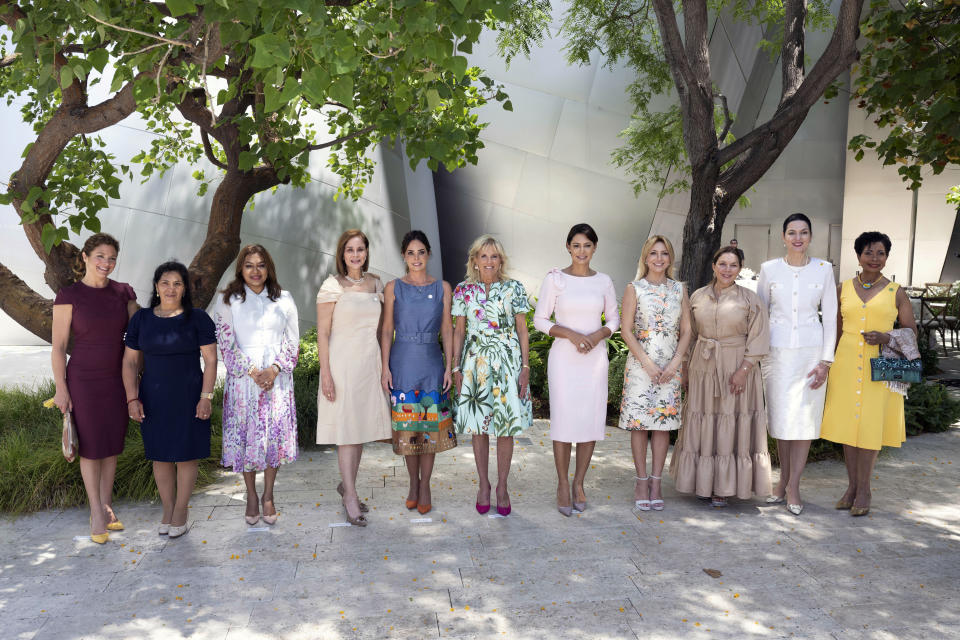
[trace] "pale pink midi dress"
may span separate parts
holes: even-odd
[[[606,341],[602,341],[586,354],[581,354],[573,343],[565,339],[555,339],[549,352],[548,371],[550,413],[550,439],[570,443],[590,442],[604,439],[608,390],[608,362]],[[554,268],[547,275],[542,285],[534,318],[534,326],[547,335],[553,326],[559,325],[587,336],[605,326],[613,333],[620,327],[616,294],[613,283],[609,276],[599,272],[587,277],[572,276]]]

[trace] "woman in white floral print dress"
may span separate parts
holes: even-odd
[[[523,285],[505,276],[507,258],[502,246],[494,237],[486,235],[479,238],[471,245],[467,265],[467,278],[453,291],[451,312],[455,321],[453,345],[454,379],[457,395],[455,406],[455,426],[458,433],[472,435],[472,444],[480,482],[476,508],[481,515],[489,510],[491,486],[488,478],[489,434],[497,436],[497,464],[498,468],[497,511],[506,516],[511,510],[507,485],[515,437],[532,425],[532,407],[529,393],[528,334],[525,315],[530,308]]]
[[[625,367],[619,427],[632,432],[631,443],[636,473],[635,507],[643,511],[663,509],[661,480],[669,443],[669,431],[680,428],[681,404],[681,382],[679,371],[691,337],[690,310],[688,298],[682,283],[672,279],[674,252],[670,241],[662,236],[656,235],[649,238],[642,247],[636,279],[626,287],[622,303],[621,320],[622,336],[630,351]],[[649,477],[646,468],[646,453],[649,439],[652,451],[652,468]]]

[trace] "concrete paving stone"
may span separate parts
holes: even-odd
[[[328,579],[304,579],[288,581],[278,584],[272,602],[266,602],[257,610],[269,614],[271,604],[283,613],[285,604],[291,606],[294,613],[283,615],[288,618],[292,615],[312,619],[337,619],[341,616],[363,616],[378,613],[384,614],[447,610],[451,605],[449,590],[418,587],[409,586],[402,591],[380,583],[378,574],[373,571],[358,572],[355,580],[339,581]],[[345,582],[355,582],[351,586]]]
[[[940,634],[947,632],[955,636],[960,635],[960,600],[955,595],[949,598],[940,600],[931,600],[924,597],[903,598],[898,602],[853,604],[833,609],[829,614],[842,628],[865,633],[882,630],[889,632],[893,630],[900,630],[906,633],[908,637],[923,637],[927,638],[942,637]]]
[[[567,575],[561,574],[537,579],[521,578],[516,574],[500,580],[477,580],[460,589],[450,589],[451,604],[455,609],[467,606],[476,609],[499,608],[511,605],[598,600],[610,595],[629,597],[638,593],[636,585],[625,575],[598,576],[574,574]]]
[[[440,639],[490,638],[498,637],[517,638],[636,638],[635,629],[643,626],[640,617],[628,599],[608,600],[536,605],[487,609],[469,608],[437,613]]]
[[[322,622],[307,622],[289,619],[271,624],[256,620],[244,627],[231,628],[226,640],[265,640],[280,637],[295,640],[313,640],[317,638],[329,638],[367,640],[376,640],[382,638],[437,638],[437,625],[436,614],[431,612],[416,614],[356,617]]]
[[[200,615],[196,617],[192,613],[182,612],[175,617],[155,616],[146,618],[134,617],[127,619],[106,619],[101,615],[88,615],[77,617],[68,617],[52,618],[34,635],[33,640],[117,640],[133,638],[148,640],[174,640],[200,637],[218,640],[225,638],[229,628],[229,623],[214,616]]]
[[[4,636],[12,640],[32,640],[45,623],[49,621],[49,617],[45,616],[29,618],[4,620],[3,628]]]
[[[105,591],[118,600],[142,600],[148,598],[181,597],[195,601],[202,601],[203,593],[214,592],[219,599],[236,599],[246,601],[260,601],[272,599],[275,586],[280,582],[292,580],[295,574],[297,562],[282,560],[256,563],[225,560],[220,566],[192,566],[162,565],[149,571],[118,574]]]

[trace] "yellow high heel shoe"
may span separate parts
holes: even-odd
[[[109,534],[110,533],[106,532],[101,534],[97,534],[91,533],[89,538],[95,543],[101,545],[106,543],[109,539]],[[92,528],[92,516],[89,521]]]
[[[109,531],[124,531],[124,526],[122,522],[118,520],[107,524],[106,527]]]

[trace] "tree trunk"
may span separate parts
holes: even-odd
[[[714,163],[708,161],[691,175],[691,193],[690,204],[684,226],[682,252],[679,278],[684,282],[691,293],[709,282],[712,277],[712,255],[720,247],[723,224],[731,208],[726,204],[728,200],[724,198],[722,190],[718,189],[719,167]]]
[[[243,212],[248,202],[256,194],[281,183],[272,167],[259,167],[249,171],[242,172],[234,169],[229,169],[215,191],[209,217],[208,230],[204,241],[189,266],[193,300],[195,307],[205,308],[214,297],[219,280],[236,258],[240,247],[240,232]]]
[[[52,300],[47,299],[37,293],[28,285],[5,266],[0,263],[0,308],[17,323],[38,337],[48,342],[52,341]]]

